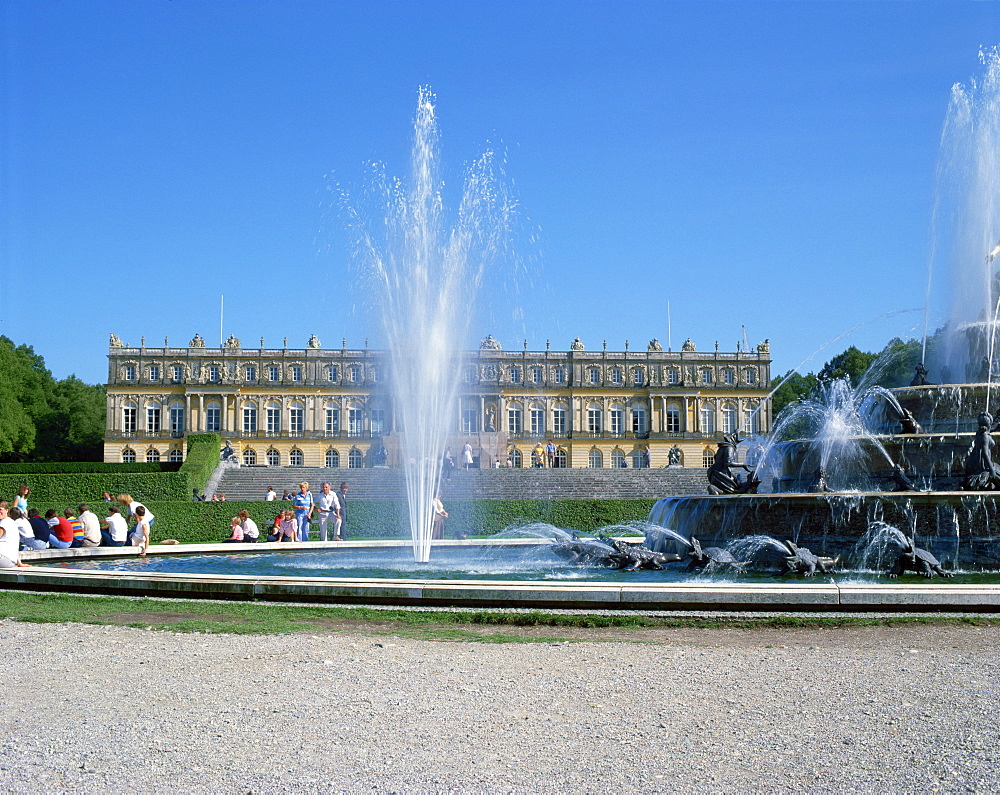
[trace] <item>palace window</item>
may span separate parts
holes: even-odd
[[[353,383],[359,383],[362,379],[362,374],[361,365],[350,365],[348,372],[349,381]]]
[[[523,458],[522,454],[518,448],[514,447],[509,450],[508,457],[509,466],[513,468],[522,468],[523,464]]]
[[[679,372],[677,368],[670,368],[667,372],[667,380],[668,384],[677,384],[679,381]]]
[[[729,385],[733,385],[735,382],[735,375],[734,371],[730,369],[723,370],[723,378],[724,384]]]
[[[179,365],[174,365],[172,368],[172,379],[174,383],[179,383],[183,381],[183,367]]]
[[[280,369],[277,365],[273,365],[268,367],[268,380],[272,382],[276,382],[280,380]]]
[[[702,406],[700,414],[701,420],[701,429],[702,433],[715,433],[715,414],[714,407],[708,403]]]
[[[185,427],[185,408],[183,403],[176,402],[171,404],[169,410],[170,430],[172,434],[177,435],[183,434]]]
[[[272,402],[266,405],[265,413],[266,421],[266,432],[269,434],[278,434],[281,430],[281,420],[280,422],[281,409],[279,404]]]
[[[566,450],[563,448],[558,448],[555,454],[553,464],[553,468],[567,468],[567,459]]]
[[[596,434],[601,433],[602,427],[602,410],[598,405],[594,404],[588,408],[587,417],[588,426],[587,424],[588,433]]]
[[[636,449],[631,453],[632,463],[632,467],[635,469],[641,469],[648,468],[648,460],[646,451],[642,449]]]
[[[327,380],[331,382],[337,382],[339,375],[339,369],[337,365],[329,365],[327,369]]]
[[[291,380],[294,382],[302,382],[302,366],[296,365],[291,367]]]
[[[522,421],[522,410],[519,404],[513,404],[508,407],[508,433],[513,434],[521,434],[523,430]]]
[[[289,455],[289,462],[291,466],[303,466],[304,458],[302,451],[298,449],[293,449]]]
[[[257,458],[255,450],[251,448],[247,448],[249,449],[244,450],[242,457],[244,466],[255,466],[257,462]]]
[[[601,379],[600,378],[600,371],[598,367],[588,369],[588,376],[590,384],[599,384]]]
[[[327,435],[333,435],[339,433],[339,408],[333,407],[325,407],[324,424],[324,430]]]
[[[618,404],[614,404],[609,412],[609,432],[612,434],[620,434],[624,433],[624,409]]]
[[[376,365],[372,365],[369,369],[369,375],[371,383],[378,383],[381,378],[381,372],[380,368]]]
[[[183,455],[182,451],[178,449],[173,449],[175,450],[171,450],[168,456],[168,461],[172,463],[178,463],[183,462]]]
[[[706,369],[701,370],[701,384],[708,385],[712,384],[712,373],[711,369],[706,368]]]
[[[348,432],[351,437],[360,437],[363,432],[363,410],[358,404],[353,404],[348,407]]]
[[[722,432],[726,434],[730,434],[737,431],[737,408],[735,404],[731,403],[724,403],[722,407]]]
[[[150,381],[160,381],[160,369],[159,365],[150,365],[149,370],[149,377]]]
[[[622,468],[627,468],[626,458],[624,452],[618,448],[616,448],[612,451],[611,460],[611,468],[615,469]]]
[[[135,433],[137,430],[137,408],[133,402],[124,404],[122,411],[122,431],[125,433]]]
[[[159,451],[155,448],[150,448],[146,454],[146,462],[152,463],[160,461],[160,456]]]
[[[612,368],[610,375],[612,384],[617,385],[621,385],[623,382],[623,373],[620,368],[614,367],[616,368]]]
[[[300,434],[304,432],[304,409],[301,404],[295,403],[289,410],[289,433]]]
[[[557,367],[553,372],[553,379],[556,384],[564,384],[566,381],[566,369],[563,367]]]
[[[599,449],[593,448],[595,449],[590,450],[588,457],[588,467],[591,468],[598,469],[603,468],[603,457]]]
[[[156,403],[147,406],[146,411],[146,431],[150,433],[159,433],[161,429],[161,409],[160,404]]]
[[[252,365],[247,365],[245,368],[245,381],[250,382],[256,381],[256,367]]]
[[[757,371],[754,369],[746,369],[744,375],[746,384],[752,385],[757,383]]]
[[[476,365],[472,364],[467,364],[464,369],[464,381],[471,384],[476,382],[478,379],[478,370]]]
[[[212,383],[218,383],[220,380],[220,367],[216,365],[210,365],[208,368],[208,381]]]
[[[533,366],[531,370],[531,377],[532,383],[537,384],[541,384],[543,381],[543,371],[542,367],[538,366]]]
[[[463,408],[462,413],[462,417],[461,432],[467,434],[478,433],[478,425],[479,411],[475,408]]]
[[[136,377],[136,369],[134,365],[126,365],[124,368],[124,379],[128,381],[134,381]]]
[[[206,407],[206,413],[205,426],[206,432],[211,433],[221,432],[221,405],[216,402],[211,402]]]
[[[362,454],[358,449],[354,448],[349,452],[348,459],[348,467],[351,469],[359,469],[363,467],[363,458]]]
[[[681,414],[679,405],[675,403],[669,403],[666,408],[666,431],[669,433],[680,433],[680,420]]]
[[[643,385],[644,381],[644,373],[642,368],[637,367],[632,370],[632,379],[633,385],[638,386]]]
[[[278,451],[272,448],[267,451],[265,458],[267,465],[272,466],[280,466],[280,455]]]
[[[563,434],[567,433],[567,409],[560,404],[553,409],[552,416],[552,432],[558,434]]]
[[[122,452],[122,463],[135,463],[136,459],[135,451],[129,448],[125,448]]]
[[[337,450],[331,448],[326,451],[325,456],[325,466],[328,468],[339,468],[340,465],[339,454]]]
[[[255,434],[257,431],[257,408],[255,404],[251,403],[243,406],[242,419],[242,424],[243,432],[249,434]]]
[[[516,366],[512,366],[510,369],[510,383],[516,384],[521,382],[521,372],[520,367]]]
[[[709,448],[703,450],[702,463],[703,467],[708,468],[714,464],[715,460],[715,455],[714,451]]]
[[[385,409],[370,409],[370,416],[371,430],[373,435],[383,435],[386,431],[386,423],[385,419],[386,413]]]
[[[632,431],[637,434],[643,434],[647,433],[648,427],[646,405],[637,403],[632,406]]]
[[[747,406],[744,411],[744,428],[748,434],[756,434],[760,432],[759,421],[759,412],[757,411],[757,407]]]
[[[544,407],[540,404],[532,404],[529,410],[529,420],[530,434],[537,436],[542,436],[545,432],[545,425],[544,418],[545,414]]]

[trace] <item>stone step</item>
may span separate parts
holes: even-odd
[[[677,467],[645,470],[524,469],[454,470],[450,479],[442,480],[442,495],[448,499],[600,499],[653,498],[691,494],[705,494],[707,487],[706,470]],[[330,469],[314,467],[241,467],[225,470],[215,491],[235,500],[262,500],[268,486],[272,486],[280,497],[284,489],[294,494],[300,481],[309,482],[312,492],[318,492],[323,481],[329,481],[336,491],[342,481],[348,481],[352,500],[405,499],[406,487],[403,472],[397,469]]]

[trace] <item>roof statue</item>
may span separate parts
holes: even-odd
[[[757,349],[758,353],[764,354],[768,354],[770,351],[769,337],[762,342],[758,344]]]
[[[205,341],[197,332],[193,339],[190,340],[188,348],[205,348]]]
[[[480,350],[495,350],[497,351],[502,350],[502,346],[500,342],[494,338],[491,334],[488,334],[486,338],[480,343]]]
[[[694,344],[690,337],[682,344],[682,352],[696,352],[697,350],[695,343]]]
[[[576,337],[572,343],[570,347],[572,351],[584,351],[585,347],[580,338]]]
[[[109,346],[112,348],[120,348],[124,347],[122,340],[113,332],[110,335],[110,339]]]
[[[316,335],[312,334],[309,339],[308,344],[308,348],[313,349],[318,349],[322,347],[320,341]]]
[[[647,345],[647,352],[662,352],[662,346],[659,342],[657,338],[653,338]]]
[[[240,340],[231,334],[225,342],[225,348],[230,349],[240,349],[241,345]]]

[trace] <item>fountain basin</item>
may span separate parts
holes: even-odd
[[[134,550],[95,548],[24,553],[25,562],[60,564],[0,571],[0,588],[97,594],[238,600],[472,608],[547,608],[654,611],[670,610],[777,611],[825,611],[864,610],[1000,611],[1000,584],[946,582],[880,584],[859,582],[850,577],[822,577],[812,581],[763,579],[739,582],[696,577],[674,582],[624,578],[614,581],[601,580],[602,571],[585,570],[583,580],[445,580],[410,577],[362,578],[218,574],[141,571],[106,571],[74,567],[94,560],[136,560]],[[185,555],[256,555],[276,552],[276,544],[244,545],[150,546],[150,557]],[[435,543],[435,547],[537,545],[537,540],[502,541],[447,541]],[[409,548],[408,541],[346,542],[359,548]],[[329,543],[298,544],[284,555],[300,555],[312,549],[330,550]]]

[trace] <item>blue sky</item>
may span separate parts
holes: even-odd
[[[920,335],[922,312],[924,302],[938,144],[951,86],[979,74],[978,48],[1000,43],[1000,3],[640,2],[164,2],[10,0],[3,5],[0,152],[0,280],[5,298],[0,333],[35,347],[58,378],[74,373],[90,383],[105,381],[108,332],[132,344],[184,344],[198,331],[212,344],[218,335],[220,295],[225,295],[225,330],[249,344],[302,347],[313,332],[329,346],[378,336],[352,272],[342,223],[331,209],[331,186],[360,184],[369,161],[383,161],[390,173],[405,174],[418,86],[435,90],[449,182],[491,142],[502,145],[528,233],[516,245],[532,274],[516,300],[506,299],[473,323],[476,339],[491,331],[508,348],[565,348],[578,335],[590,349],[668,340],[667,304],[674,350],[689,336],[703,350],[733,350],[745,324],[750,343],[771,339],[775,374],[797,366],[825,342],[863,323],[802,367],[813,370],[849,344],[876,350],[892,336]]]

